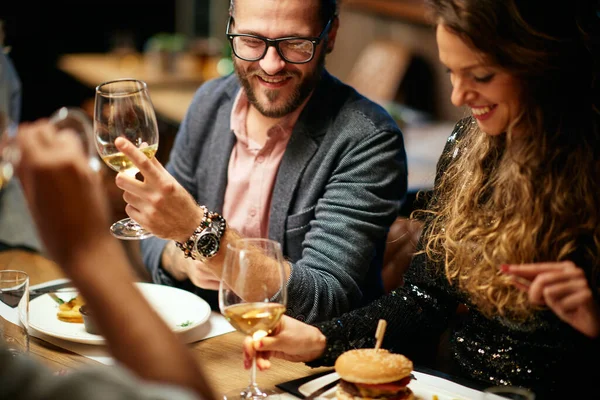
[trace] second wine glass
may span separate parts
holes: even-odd
[[[280,244],[275,241],[267,239],[241,239],[227,245],[219,292],[219,303],[221,312],[236,330],[257,340],[271,333],[286,310],[287,296],[285,273],[285,265]],[[232,391],[223,397],[228,400],[257,400],[267,398],[273,393],[259,388],[256,382],[256,358],[252,362],[250,383],[248,387]],[[270,264],[270,268],[265,264]]]
[[[147,86],[145,82],[134,79],[119,79],[100,84],[96,89],[94,115],[94,132],[96,147],[101,159],[110,167],[118,172],[123,172],[133,177],[140,171],[131,160],[116,148],[114,142],[119,137],[124,137],[141,150],[148,158],[152,158],[157,153],[159,136],[156,117]],[[111,227],[111,233],[118,238],[128,240],[144,239],[153,235],[129,217],[114,223]]]

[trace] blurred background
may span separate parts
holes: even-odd
[[[105,0],[90,2],[67,0],[44,1],[40,0],[19,1],[1,0],[0,19],[4,24],[0,42],[19,74],[22,86],[21,122],[48,116],[62,106],[80,106],[92,117],[95,86],[108,80],[127,77],[137,78],[147,82],[159,122],[160,144],[157,159],[166,164],[176,132],[196,89],[206,80],[231,73],[232,67],[230,51],[225,35],[229,0]],[[436,163],[455,122],[463,116],[463,111],[455,109],[450,102],[451,87],[444,68],[438,62],[434,28],[427,18],[422,0],[341,0],[340,25],[335,50],[327,57],[327,67],[330,72],[388,110],[402,129],[408,159],[409,193],[400,214],[404,217],[422,204],[417,193],[433,187]],[[115,172],[105,167],[103,171],[107,195],[110,200],[114,220],[125,217],[122,193],[114,184]],[[137,243],[124,243],[142,274]],[[2,205],[3,212],[10,214],[17,212],[11,206]]]
[[[61,105],[78,105],[93,94],[93,85],[88,84],[59,66],[61,55],[84,53],[142,54],[154,48],[176,52],[181,59],[178,66],[165,67],[175,74],[186,68],[193,69],[189,61],[205,52],[212,57],[217,55],[230,56],[224,37],[228,0],[104,0],[83,5],[81,1],[64,0],[60,1],[31,0],[27,1],[1,1],[0,18],[4,21],[5,43],[10,49],[10,55],[21,77],[23,88],[22,120],[29,120],[48,115]],[[391,101],[424,113],[421,117],[436,120],[454,120],[460,115],[449,103],[449,84],[443,70],[438,64],[433,28],[427,21],[421,0],[346,0],[341,3],[341,24],[336,48],[327,61],[329,70],[341,79],[352,84],[367,95],[383,103]],[[403,118],[401,110],[396,109],[397,118]],[[228,73],[224,65],[221,73]],[[157,57],[152,63],[160,64]]]

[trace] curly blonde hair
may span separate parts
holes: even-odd
[[[497,314],[518,319],[527,319],[535,309],[526,300],[527,294],[517,290],[507,277],[499,273],[499,265],[550,261],[575,260],[582,267],[600,266],[600,226],[599,199],[597,187],[600,169],[592,148],[580,146],[580,151],[563,151],[561,147],[544,146],[538,135],[529,135],[516,146],[507,146],[510,137],[491,137],[480,131],[475,123],[465,123],[465,130],[450,155],[454,156],[444,173],[437,182],[434,196],[426,213],[428,221],[424,231],[425,243],[424,250],[431,259],[443,262],[447,278],[468,294],[471,302],[485,315]]]
[[[442,162],[447,167],[437,181],[429,208],[425,212],[424,251],[431,259],[443,262],[446,278],[468,294],[471,303],[487,316],[498,315],[524,321],[533,316],[536,308],[527,301],[527,294],[515,288],[507,277],[499,273],[499,265],[570,260],[586,271],[590,283],[595,287],[600,263],[600,141],[598,110],[593,94],[596,86],[592,58],[583,44],[577,45],[578,29],[558,34],[537,29],[530,21],[548,16],[524,9],[526,1],[431,0],[436,20],[458,35],[492,62],[515,76],[523,87],[521,115],[512,122],[503,136],[490,136],[481,131],[473,120],[465,122],[455,147]],[[516,126],[520,134],[513,134]],[[579,89],[584,95],[576,95]]]

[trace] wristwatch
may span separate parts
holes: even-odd
[[[220,242],[226,228],[226,221],[222,216],[214,212],[209,212],[205,206],[200,206],[203,210],[204,214],[203,219],[188,240],[184,243],[176,242],[177,246],[184,252],[184,256],[196,260],[203,261],[216,255],[220,247]]]

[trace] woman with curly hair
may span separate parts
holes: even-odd
[[[323,324],[308,325],[285,317],[273,335],[245,345],[247,361],[257,350],[260,368],[268,368],[271,356],[318,365],[331,365],[342,352],[357,347],[373,347],[378,318],[389,321],[383,347],[412,357],[419,365],[427,351],[435,349],[443,332],[449,328],[448,359],[443,365],[447,373],[477,381],[484,385],[516,385],[531,388],[539,398],[553,398],[566,391],[570,398],[600,377],[598,369],[587,369],[599,359],[600,311],[598,300],[600,257],[600,132],[598,32],[600,25],[600,4],[591,1],[549,2],[534,0],[428,0],[435,20],[440,61],[446,66],[453,86],[451,101],[471,114],[457,124],[439,161],[436,184],[426,209],[415,213],[425,226],[403,286],[370,305]]]

